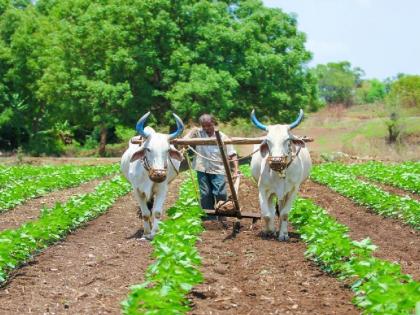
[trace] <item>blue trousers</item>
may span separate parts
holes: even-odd
[[[197,176],[199,184],[200,193],[200,197],[201,207],[204,209],[214,209],[215,203],[222,200],[223,201],[227,200],[227,195],[226,186],[225,175],[221,174],[211,174],[197,171]]]

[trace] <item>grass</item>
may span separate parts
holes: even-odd
[[[342,152],[355,156],[397,161],[406,160],[416,160],[420,154],[420,149],[416,142],[420,134],[420,110],[415,108],[402,109],[400,113],[404,125],[402,139],[399,143],[391,145],[387,143],[387,136],[388,134],[386,122],[388,120],[389,112],[383,104],[369,104],[367,105],[357,105],[347,108],[338,106],[334,107],[325,108],[316,113],[309,114],[307,118],[297,131],[298,134],[304,134],[315,138],[315,142],[309,145],[311,150],[320,153]]]

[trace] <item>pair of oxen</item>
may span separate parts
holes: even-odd
[[[301,109],[298,117],[291,125],[265,125],[258,121],[253,110],[251,120],[255,126],[267,132],[265,139],[259,146],[260,151],[253,155],[251,162],[252,175],[258,184],[261,213],[264,223],[264,234],[275,234],[275,220],[276,210],[273,198],[278,197],[280,223],[278,235],[278,239],[282,241],[288,240],[288,214],[299,189],[300,184],[308,177],[311,166],[311,159],[307,148],[302,140],[291,133],[291,130],[299,125],[303,118],[303,113]],[[141,213],[144,223],[144,231],[143,238],[152,239],[158,230],[158,226],[162,216],[163,206],[170,182],[176,178],[183,156],[170,142],[182,134],[184,127],[182,120],[174,113],[177,126],[177,130],[171,134],[163,134],[155,132],[151,127],[144,127],[150,112],[140,118],[136,126],[137,132],[145,139],[141,146],[130,142],[129,147],[122,156],[121,165],[122,172],[132,185],[134,197],[139,204]]]

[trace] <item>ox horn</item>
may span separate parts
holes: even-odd
[[[141,117],[138,121],[136,125],[136,129],[140,136],[144,137],[142,138],[147,138],[150,134],[145,131],[144,128],[146,126],[144,126],[150,114],[150,111],[149,111]]]
[[[301,108],[299,114],[299,115],[297,119],[291,124],[290,123],[289,128],[290,130],[298,126],[301,122],[303,118],[304,114],[303,110]]]
[[[253,109],[251,115],[251,120],[252,122],[256,127],[265,131],[268,131],[268,127],[263,124],[260,122],[258,120],[255,115],[255,109]]]
[[[176,138],[181,135],[184,129],[184,125],[182,121],[179,116],[177,116],[174,112],[173,115],[176,121],[177,126],[177,130],[169,135],[169,140],[175,139]]]

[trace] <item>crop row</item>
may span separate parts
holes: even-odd
[[[194,285],[202,282],[202,275],[198,268],[201,260],[195,245],[203,229],[200,218],[204,214],[194,197],[192,180],[188,180],[181,186],[179,200],[167,211],[169,218],[161,223],[159,232],[152,241],[154,249],[153,256],[156,260],[147,270],[145,283],[132,286],[128,298],[122,302],[122,310],[124,314],[183,314],[189,310],[188,302],[186,295]]]
[[[69,171],[77,169],[90,168],[95,167],[93,166],[65,165],[38,165],[22,164],[24,165],[6,166],[2,166],[0,169],[0,190],[6,185],[24,180],[35,177],[58,172],[62,172],[64,169]]]
[[[104,182],[97,186],[94,192],[87,194],[73,197],[65,204],[58,203],[52,208],[43,210],[40,216],[37,220],[24,224],[16,229],[0,231],[0,283],[5,281],[9,272],[15,268],[29,260],[35,254],[39,251],[62,238],[70,232],[82,224],[98,216],[106,211],[115,201],[119,197],[129,192],[131,186],[121,176],[116,176],[111,180]]]
[[[368,238],[359,242],[351,239],[348,235],[348,227],[339,223],[323,209],[315,205],[311,200],[298,198],[295,202],[289,216],[290,221],[307,245],[306,256],[320,265],[324,270],[337,276],[342,280],[349,282],[355,294],[354,303],[363,310],[365,314],[411,314],[420,300],[420,283],[416,282],[408,275],[403,274],[398,264],[375,258],[372,254],[376,247]],[[249,178],[250,174],[249,167],[241,167],[242,173]]]
[[[420,173],[418,169],[419,163],[412,162],[409,164],[384,164],[380,162],[372,162],[348,165],[339,164],[335,164],[336,166],[344,171],[350,172],[354,175],[364,177],[368,179],[403,189],[415,193],[420,193]]]
[[[376,247],[367,238],[359,242],[349,239],[347,227],[338,223],[323,209],[317,206],[311,200],[298,199],[295,203],[289,217],[291,222],[307,245],[306,255],[317,262],[327,271],[336,275],[342,279],[352,283],[351,287],[356,296],[353,301],[357,306],[363,309],[365,314],[412,314],[417,304],[420,300],[420,283],[416,282],[408,275],[402,273],[400,265],[373,257],[372,253]]]
[[[51,191],[76,186],[84,182],[97,178],[113,174],[118,171],[118,167],[117,163],[112,165],[87,166],[83,167],[62,167],[48,172],[33,178],[11,181],[0,190],[0,212],[3,212],[23,202],[28,199],[40,196]]]
[[[385,216],[398,218],[417,229],[420,230],[420,203],[408,197],[401,197],[384,191],[374,185],[358,180],[356,176],[346,173],[346,169],[335,163],[327,164],[327,163],[313,167],[311,175],[311,179],[322,184],[326,185],[333,190],[345,196],[350,198],[357,203],[367,207],[380,214]]]
[[[61,168],[66,167],[76,167],[74,166],[54,166],[48,165],[42,166],[24,165],[15,166],[7,167],[0,168],[0,188],[9,183],[24,179],[24,178],[28,178],[36,176],[47,173],[50,173]]]
[[[411,161],[407,161],[396,165],[397,168],[401,168],[404,172],[409,173],[411,173],[420,174],[420,163],[418,162]]]

